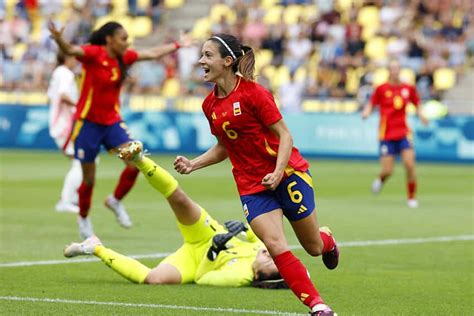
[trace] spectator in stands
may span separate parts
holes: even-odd
[[[306,85],[304,81],[296,79],[296,72],[291,72],[290,77],[288,81],[283,83],[279,88],[278,92],[278,96],[280,107],[283,113],[300,113],[302,110],[302,99],[305,92]]]

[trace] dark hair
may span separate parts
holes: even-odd
[[[218,45],[221,57],[231,56],[233,60],[232,68],[235,73],[239,72],[245,80],[254,80],[255,62],[255,56],[252,48],[248,46],[242,45],[239,40],[235,37],[231,35],[227,34],[217,34],[207,39],[212,41]]]
[[[260,272],[256,278],[254,278],[252,282],[252,286],[255,287],[267,289],[288,289],[289,287],[282,277],[281,276],[279,272],[274,272],[270,274],[266,274]]]
[[[117,30],[124,27],[119,23],[111,21],[105,24],[95,31],[93,31],[89,38],[88,42],[93,45],[106,45],[106,36],[113,36]],[[124,81],[127,76],[127,71],[128,67],[124,64],[122,56],[118,55],[117,58],[121,74],[119,82],[120,85]]]

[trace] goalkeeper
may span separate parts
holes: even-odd
[[[174,177],[143,154],[143,145],[135,140],[119,152],[119,157],[124,160],[133,162],[144,175],[149,183],[166,198],[176,217],[178,227],[184,239],[184,244],[176,251],[164,259],[159,265],[152,269],[132,258],[120,254],[104,246],[97,236],[93,236],[80,243],[73,243],[65,248],[64,253],[65,257],[74,257],[80,255],[93,255],[99,258],[108,266],[122,276],[135,283],[156,284],[180,284],[193,283],[205,285],[224,286],[246,286],[250,285],[268,288],[287,288],[278,271],[273,260],[261,241],[257,238],[249,227],[238,221],[227,221],[224,227],[215,220],[201,207],[190,198],[186,194],[179,186],[177,181]]]

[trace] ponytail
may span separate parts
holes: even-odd
[[[242,49],[243,55],[237,58],[238,59],[234,62],[237,64],[237,69],[244,79],[250,81],[254,81],[255,79],[255,74],[254,76],[255,68],[255,56],[254,52],[252,48],[248,46],[242,46]]]

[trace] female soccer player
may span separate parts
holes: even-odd
[[[127,128],[120,115],[119,97],[121,86],[127,75],[127,68],[137,61],[155,59],[177,50],[181,45],[177,42],[168,44],[142,52],[128,49],[128,35],[126,31],[119,23],[113,22],[107,23],[92,33],[88,45],[76,46],[66,42],[62,36],[64,28],[59,31],[51,21],[48,26],[52,37],[56,42],[63,53],[74,56],[82,63],[83,69],[80,95],[75,116],[76,120],[72,136],[75,148],[75,158],[81,161],[83,176],[83,181],[79,189],[79,210],[78,222],[81,237],[85,239],[93,235],[92,225],[88,216],[91,202],[96,170],[94,161],[103,144],[108,151],[116,151],[131,140]],[[115,213],[120,224],[124,227],[131,227],[132,223],[123,205],[120,201],[130,190],[134,184],[139,172],[136,167],[128,164],[123,171],[113,194],[105,199],[105,205]],[[183,35],[180,40],[182,45],[186,46],[192,43],[188,36]]]
[[[100,240],[95,235],[80,243],[73,243],[65,248],[64,253],[65,257],[74,257],[80,255],[94,255],[102,259],[105,264],[124,277],[135,283],[158,284],[176,284],[195,283],[204,285],[227,286],[246,286],[251,284],[262,287],[286,287],[272,259],[260,240],[256,238],[255,234],[242,223],[237,221],[230,221],[225,223],[225,228],[215,220],[201,207],[190,198],[186,194],[179,186],[177,180],[165,170],[148,158],[143,156],[143,148],[140,142],[136,141],[121,150],[119,156],[126,161],[134,163],[152,186],[166,198],[176,217],[178,226],[185,243],[175,252],[164,259],[158,266],[153,269],[148,268],[136,260],[125,256],[103,246]]]
[[[74,153],[73,143],[70,141],[70,137],[74,121],[75,108],[78,97],[78,91],[73,70],[77,63],[76,59],[71,56],[66,56],[62,53],[58,53],[57,58],[57,66],[52,74],[47,93],[49,106],[49,132],[58,147],[72,162],[71,167],[65,177],[60,200],[55,207],[56,211],[61,212],[70,212],[77,213],[79,212],[77,191],[82,181],[82,172],[79,160],[73,159]]]
[[[365,119],[371,114],[375,106],[380,106],[380,125],[379,130],[381,171],[379,175],[372,183],[372,192],[377,195],[381,190],[384,183],[393,172],[396,155],[401,155],[402,160],[406,170],[407,184],[407,194],[408,198],[407,203],[410,208],[418,208],[418,203],[416,196],[415,153],[413,148],[411,132],[406,123],[406,107],[411,101],[417,108],[417,114],[422,123],[427,125],[428,121],[424,116],[419,105],[419,98],[415,87],[400,81],[400,66],[398,61],[391,61],[389,65],[389,77],[387,82],[378,86],[372,96],[370,101],[364,109],[361,116]]]
[[[203,110],[209,122],[211,131],[217,138],[217,144],[201,155],[191,160],[179,155],[174,162],[175,169],[182,174],[187,174],[204,167],[220,162],[229,157],[232,163],[232,169],[247,220],[258,238],[263,241],[283,278],[298,298],[311,309],[312,315],[333,315],[331,309],[326,305],[313,285],[303,264],[290,252],[284,232],[282,219],[283,215],[289,220],[303,248],[312,256],[323,255],[323,261],[329,269],[334,269],[338,263],[338,250],[330,230],[320,230],[316,215],[312,179],[308,169],[308,163],[293,145],[292,137],[275,103],[271,93],[254,81],[254,54],[252,48],[242,45],[233,35],[219,34],[208,39],[203,45],[201,58],[199,62],[204,71],[204,81],[215,83],[214,91],[207,96],[203,103]]]

